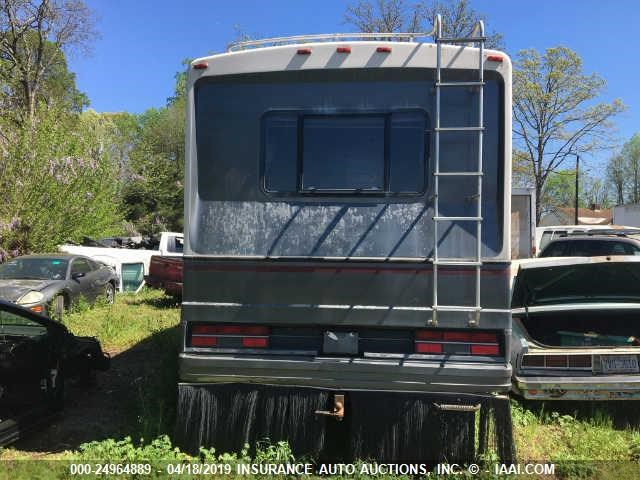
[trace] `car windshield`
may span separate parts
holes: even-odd
[[[50,258],[15,258],[8,261],[0,266],[0,279],[27,279],[50,280],[58,280],[65,279],[67,269],[68,261],[64,259]]]

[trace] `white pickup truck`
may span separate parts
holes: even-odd
[[[155,255],[168,256],[182,256],[183,234],[175,232],[161,232],[158,249],[147,249],[89,246],[83,246],[68,244],[58,246],[59,251],[67,253],[83,255],[112,266],[119,277],[118,290],[124,292],[138,292],[144,284],[144,276],[149,274],[150,258]]]

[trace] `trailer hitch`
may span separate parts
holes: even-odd
[[[344,402],[345,394],[334,394],[334,406],[332,411],[328,411],[316,410],[314,415],[323,416],[327,416],[333,418],[338,421],[342,421],[344,417],[345,411],[345,400]]]

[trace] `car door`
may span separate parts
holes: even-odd
[[[90,302],[94,301],[96,297],[96,279],[88,260],[84,258],[77,258],[72,261],[70,269],[70,276],[71,288],[74,294],[74,300],[78,300],[81,296]]]

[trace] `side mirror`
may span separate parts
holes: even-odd
[[[73,273],[71,276],[72,279],[78,279],[84,277],[85,277],[86,274],[83,272],[75,272],[77,273]]]

